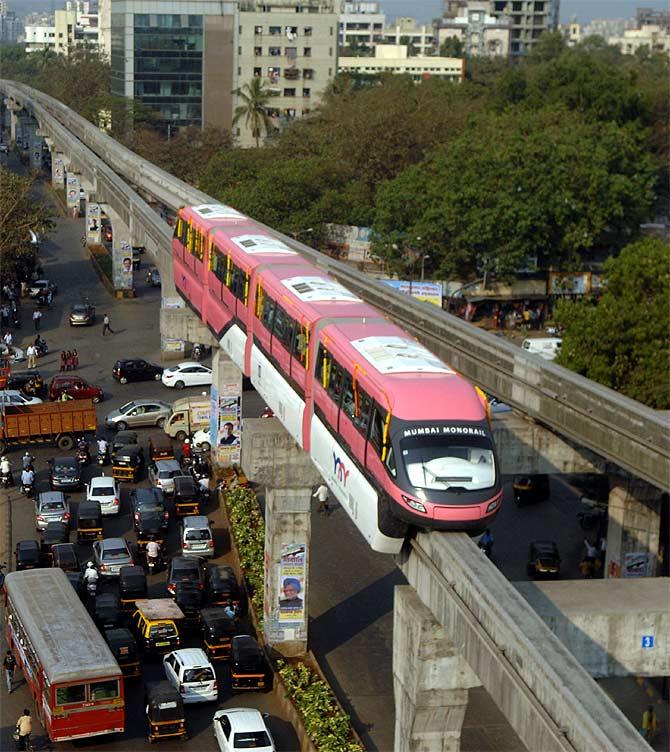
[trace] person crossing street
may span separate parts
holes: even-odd
[[[7,649],[3,664],[8,692],[10,695],[13,690],[13,679],[16,666],[16,660],[13,655],[11,650]]]

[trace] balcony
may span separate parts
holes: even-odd
[[[294,81],[300,79],[300,70],[295,68],[291,68],[287,69],[284,69],[284,78],[288,80]]]

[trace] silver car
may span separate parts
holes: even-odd
[[[122,431],[129,427],[152,426],[162,427],[172,411],[171,405],[160,400],[144,399],[137,399],[127,403],[118,409],[111,412],[107,415],[105,421],[108,428]]]
[[[149,466],[148,475],[151,484],[163,490],[164,494],[170,494],[174,492],[174,477],[183,475],[183,471],[177,460],[159,460]]]
[[[128,545],[126,541],[121,538],[106,538],[99,541],[95,541],[92,546],[93,558],[95,564],[101,577],[115,577],[119,576],[121,567],[135,564]]]
[[[64,494],[58,491],[49,491],[40,493],[35,502],[36,529],[40,531],[45,530],[50,522],[62,522],[69,525],[70,521],[70,511],[69,504]]]

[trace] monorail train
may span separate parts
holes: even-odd
[[[384,316],[247,217],[225,205],[205,205],[180,209],[172,243],[175,284],[180,294],[211,331],[303,450],[307,450],[329,487],[374,550],[398,554],[410,526],[426,529],[482,531],[500,509],[502,498],[501,477],[493,441],[485,395]]]

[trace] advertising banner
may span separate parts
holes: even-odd
[[[62,158],[54,158],[52,162],[52,183],[53,187],[58,188],[62,188],[64,184],[64,164]]]
[[[101,206],[97,203],[92,203],[88,202],[86,208],[86,221],[87,243],[93,245],[101,245]]]
[[[623,577],[629,578],[636,577],[645,577],[649,576],[650,562],[650,554],[647,552],[637,552],[635,553],[625,553],[624,560]]]
[[[282,544],[281,549],[279,573],[279,623],[283,625],[304,623],[305,619],[306,571],[306,543],[291,543],[289,544]]]
[[[79,180],[79,176],[74,174],[67,174],[67,206],[71,209],[79,207],[80,201],[80,195],[79,191],[80,185]]]
[[[548,283],[548,294],[553,295],[583,295],[591,292],[591,272],[585,272],[566,273],[560,272],[549,272]]]
[[[217,454],[220,464],[231,466],[240,462],[241,446],[241,398],[238,384],[223,384],[218,397],[218,424],[216,437]]]
[[[441,282],[434,282],[407,280],[399,280],[383,279],[381,281],[396,290],[423,302],[431,303],[441,308],[442,304],[443,290]]]
[[[129,241],[116,241],[116,234],[114,234],[113,257],[113,280],[115,289],[120,290],[133,288],[132,247]]]

